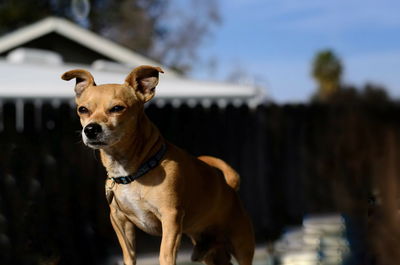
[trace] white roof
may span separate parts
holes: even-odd
[[[74,96],[73,90],[74,82],[66,82],[59,77],[66,71],[78,68],[86,69],[92,73],[97,84],[112,83],[123,83],[127,74],[136,66],[143,65],[161,66],[165,73],[160,76],[160,82],[156,90],[156,96],[153,102],[160,105],[170,102],[175,106],[184,102],[192,106],[199,103],[207,106],[214,102],[222,106],[229,103],[238,104],[244,103],[254,107],[264,100],[263,89],[255,86],[217,82],[197,81],[188,79],[161,65],[76,25],[64,19],[51,17],[15,31],[0,38],[0,53],[14,48],[23,46],[23,44],[52,32],[58,33],[108,57],[113,59],[118,63],[99,60],[90,65],[65,64],[62,60],[61,56],[53,52],[23,48],[19,48],[8,53],[7,58],[0,58],[0,100],[5,98],[30,99],[68,99],[72,100]]]
[[[18,98],[25,99],[29,98],[46,99],[71,99],[75,96],[73,88],[75,83],[72,81],[66,82],[60,78],[63,73],[69,70],[79,68],[83,68],[91,72],[97,84],[112,83],[123,83],[127,74],[132,70],[126,67],[126,71],[113,72],[95,69],[91,67],[79,65],[61,64],[52,64],[16,63],[12,63],[7,60],[0,60],[0,98]],[[162,105],[168,101],[177,106],[183,102],[193,105],[197,103],[208,105],[214,102],[218,103],[223,106],[229,103],[238,104],[244,103],[254,106],[261,102],[263,98],[262,89],[258,87],[216,82],[197,81],[171,75],[166,70],[166,74],[161,74],[159,84],[156,90],[156,97],[152,101]]]
[[[156,65],[160,66],[159,63],[134,52],[105,38],[98,35],[75,24],[63,18],[49,17],[35,23],[17,30],[5,35],[0,38],[0,53],[10,50],[23,45],[23,44],[40,37],[53,32],[57,33],[84,46],[108,57],[122,64],[125,64],[130,66],[147,65]],[[175,71],[169,70],[170,74],[177,74]],[[166,70],[166,67],[162,67]]]

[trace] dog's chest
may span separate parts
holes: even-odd
[[[162,231],[161,227],[161,223],[158,217],[157,210],[143,195],[141,190],[135,190],[124,185],[120,185],[115,192],[115,199],[112,203],[111,207],[117,207],[121,211],[139,228],[147,233],[154,235],[160,235]]]

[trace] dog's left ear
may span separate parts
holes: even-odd
[[[138,97],[144,102],[146,102],[153,98],[155,94],[155,87],[157,86],[159,78],[159,73],[164,73],[160,67],[156,67],[144,65],[136,68],[126,77],[125,82],[129,84],[134,90]]]

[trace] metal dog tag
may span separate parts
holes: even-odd
[[[110,205],[114,197],[114,193],[113,190],[112,190],[115,184],[115,180],[111,179],[113,178],[108,178],[106,181],[105,190],[106,198],[109,205]],[[107,185],[108,180],[111,180],[111,184],[109,185]]]
[[[107,188],[106,191],[106,197],[108,204],[112,204],[111,203],[114,197],[114,192],[110,189]]]

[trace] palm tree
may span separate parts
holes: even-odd
[[[324,50],[317,53],[313,61],[312,75],[314,79],[318,82],[319,86],[317,96],[318,100],[323,101],[327,100],[340,89],[341,77],[343,70],[342,64],[339,58],[335,55],[333,51],[329,50]]]

